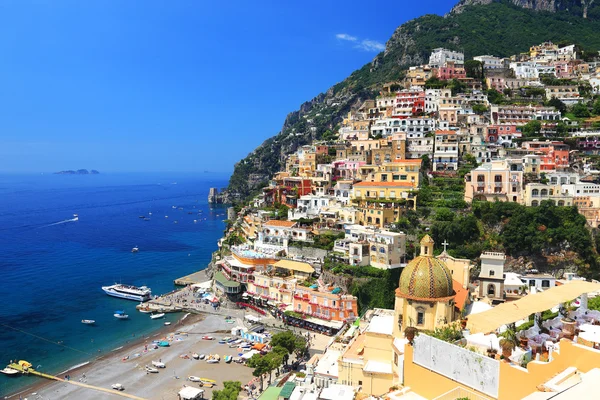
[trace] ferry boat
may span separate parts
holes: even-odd
[[[138,301],[142,302],[147,301],[151,299],[151,289],[145,286],[139,287],[128,285],[119,284],[115,284],[110,286],[103,286],[102,289],[105,293],[111,296],[125,299]]]

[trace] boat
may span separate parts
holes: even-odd
[[[164,363],[160,361],[152,361],[152,365],[157,368],[166,368],[166,367],[165,363]]]
[[[163,313],[159,313],[155,314],[151,314],[150,317],[152,319],[159,319],[164,317],[166,315]]]
[[[203,335],[202,340],[213,340],[214,338],[210,336],[204,336]]]
[[[200,380],[204,383],[208,383],[215,384],[218,383],[214,380],[206,378],[200,378]]]
[[[95,320],[92,320],[85,319],[81,320],[81,323],[89,325],[91,325],[95,323]]]
[[[120,319],[127,319],[129,318],[128,314],[127,314],[122,310],[118,310],[113,314],[115,318]]]
[[[159,343],[158,341],[158,346],[163,347],[169,347],[170,345],[168,341],[160,341]]]
[[[217,342],[220,344],[226,344],[227,343],[226,340],[222,339]]]
[[[151,216],[152,214],[152,212],[150,212],[147,214]]]
[[[78,221],[78,214],[73,214],[73,218],[72,221]]]
[[[145,366],[145,370],[149,373],[157,373],[159,372],[157,368],[152,367],[148,366]]]
[[[125,299],[138,301],[143,302],[147,301],[151,299],[151,289],[145,286],[138,287],[130,285],[116,284],[109,286],[103,286],[102,289],[105,293],[111,296]]]
[[[139,252],[139,248],[137,246],[133,248],[132,248],[131,252],[134,253],[135,253]]]
[[[224,360],[226,364],[227,363],[231,363],[231,362],[233,358],[232,356],[226,356]]]
[[[189,376],[188,379],[189,381],[194,382],[201,382],[201,378],[200,378],[196,376]]]
[[[220,359],[219,355],[210,355],[206,360],[207,363],[219,363]]]
[[[148,307],[143,305],[142,301],[140,304],[140,308],[138,308],[138,311],[142,313],[152,313],[153,311]]]
[[[19,374],[20,371],[19,371],[8,366],[1,370],[0,369],[0,373],[2,373],[9,376],[13,376]]]
[[[167,326],[171,325],[171,322],[165,322],[164,325]]]
[[[198,360],[199,360],[199,354],[195,353],[193,353],[192,356],[193,359]]]
[[[206,355],[204,354],[200,354],[199,356],[199,360],[204,360],[206,357]]]
[[[119,383],[116,383],[111,385],[111,388],[119,391],[123,391],[125,389],[123,385]]]
[[[138,217],[141,219],[144,219],[145,217],[146,216],[142,215]]]
[[[146,217],[145,216],[144,221],[148,221],[151,219]]]
[[[176,220],[172,222],[175,224],[178,224],[178,221]]]

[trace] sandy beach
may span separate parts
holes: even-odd
[[[222,359],[227,355],[237,356],[237,349],[231,349],[226,345],[217,344],[219,339],[230,335],[231,328],[242,324],[242,319],[236,319],[234,324],[226,323],[223,315],[190,315],[184,320],[165,328],[151,337],[142,339],[80,368],[68,372],[72,380],[103,388],[110,388],[113,383],[121,383],[125,388],[124,392],[145,399],[177,399],[177,393],[185,385],[198,387],[198,383],[188,382],[187,377],[191,375],[216,380],[218,384],[213,388],[204,388],[205,392],[204,397],[210,400],[212,391],[221,389],[224,380],[238,380],[244,385],[253,379],[252,370],[246,366],[234,363],[226,364]],[[20,395],[24,399],[117,399],[123,397],[73,385],[69,383],[48,381],[35,384],[23,391],[6,398],[18,399]],[[202,354],[219,354],[222,362],[215,364],[208,364],[204,361],[191,359],[191,353]],[[166,364],[166,368],[160,369],[158,373],[147,373],[143,368],[160,359]],[[152,349],[151,342],[167,337],[171,346]],[[212,335],[216,340],[201,340],[206,333]],[[25,375],[14,379],[32,379]],[[148,350],[144,351],[147,344]]]

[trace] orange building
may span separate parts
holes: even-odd
[[[298,286],[293,297],[293,311],[308,316],[327,321],[343,321],[347,319],[356,317],[358,313],[357,299],[355,296],[338,294],[305,287]]]
[[[569,151],[570,147],[566,144],[560,141],[550,141],[548,140],[543,142],[535,141],[524,142],[521,146],[525,149],[540,154],[541,160],[540,171],[553,171],[557,169],[565,168],[569,167]]]

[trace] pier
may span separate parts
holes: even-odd
[[[211,280],[211,278],[207,275],[206,270],[198,271],[183,277],[174,280],[174,284],[178,286],[186,286],[192,284],[196,284]]]
[[[71,384],[77,386],[106,393],[113,395],[132,399],[141,400],[146,400],[134,395],[128,394],[118,390],[99,387],[75,381],[68,380],[60,378],[59,377],[37,371],[32,368],[23,368],[19,363],[13,363],[8,365],[11,368],[19,371],[23,374],[29,374],[37,376],[43,378],[47,379]]]

